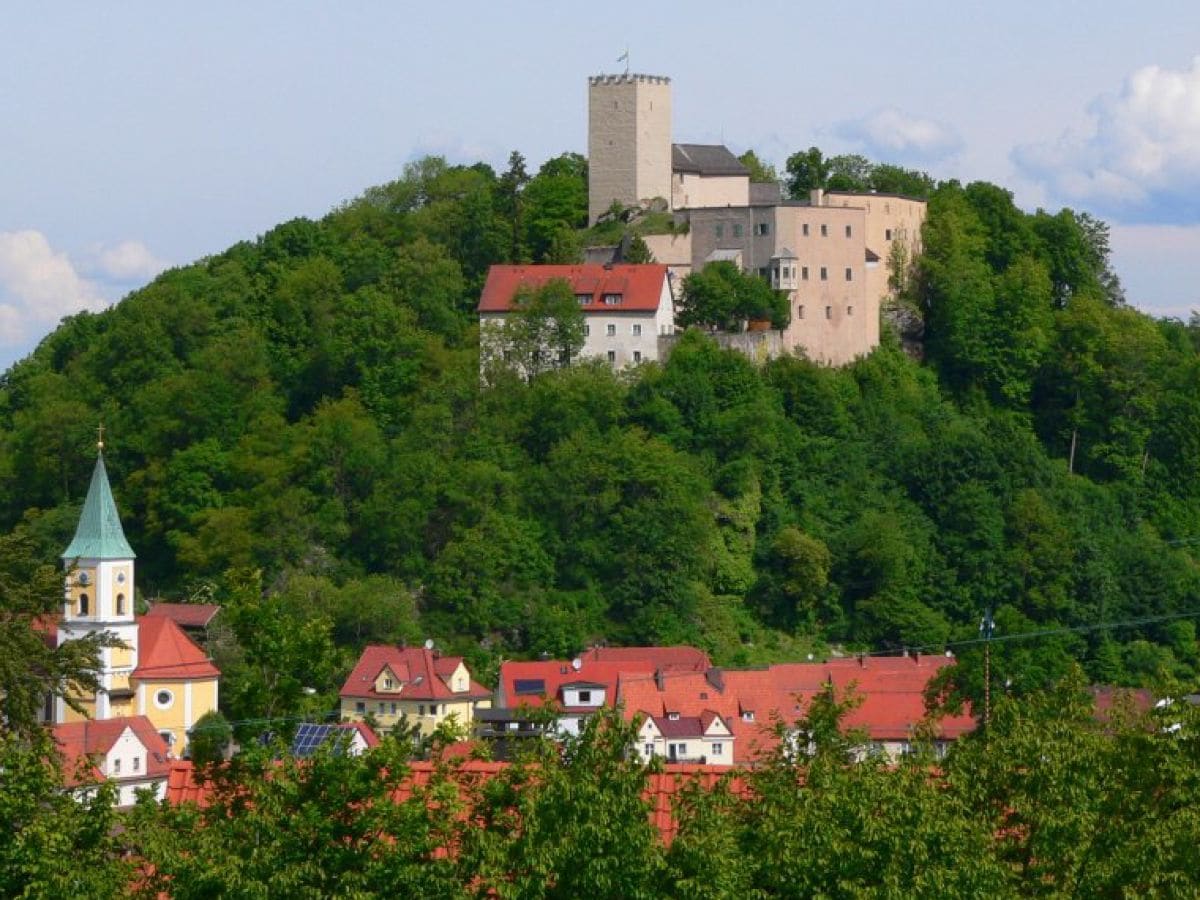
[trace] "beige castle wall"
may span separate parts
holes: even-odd
[[[893,246],[900,243],[905,249],[906,256],[910,263],[922,251],[921,231],[927,212],[926,201],[897,195],[825,192],[822,198],[823,204],[834,207],[861,207],[866,215],[865,228],[866,245],[880,257],[878,266],[868,272],[867,289],[874,296],[883,300],[890,292],[888,283],[891,272],[888,265]]]
[[[593,222],[610,207],[614,199],[627,206],[658,197],[671,200],[671,104],[670,79],[658,76],[629,74],[596,76],[589,79],[589,119],[588,142],[589,176],[589,223]]]
[[[865,242],[866,213],[862,208],[840,207],[786,206],[778,208],[778,242],[795,253],[800,271],[792,301],[792,320],[785,332],[785,343],[795,351],[803,351],[811,360],[834,365],[842,365],[870,352],[879,342],[879,297],[868,293]]]
[[[678,209],[717,207],[727,206],[746,207],[749,203],[750,186],[749,176],[728,176],[704,177],[695,173],[674,173],[672,180],[672,209]]]

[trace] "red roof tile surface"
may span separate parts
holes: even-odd
[[[677,826],[673,813],[675,797],[687,785],[695,783],[710,791],[727,776],[730,789],[736,797],[749,798],[752,790],[732,767],[668,763],[659,771],[647,771],[644,795],[650,806],[650,819],[665,843],[669,844],[676,834]],[[211,784],[198,782],[191,762],[175,762],[170,769],[165,800],[172,805],[191,803],[204,808],[211,800]],[[508,763],[467,760],[449,770],[460,787],[467,788],[494,778],[507,768]],[[426,761],[410,762],[409,772],[393,795],[395,802],[403,802],[411,798],[414,792],[428,787],[440,764]]]
[[[522,705],[539,707],[551,699],[563,704],[563,688],[569,685],[589,683],[606,689],[605,705],[610,707],[615,704],[619,679],[624,673],[687,672],[707,670],[711,663],[703,651],[687,646],[668,647],[593,648],[580,655],[578,669],[569,661],[552,660],[532,661],[510,661],[502,664],[499,675],[503,706],[513,708]],[[543,683],[544,687],[540,693],[518,693],[517,681]],[[573,711],[590,711],[597,707],[573,707]]]
[[[555,279],[567,280],[576,295],[589,294],[592,300],[579,306],[585,312],[654,312],[658,310],[667,278],[667,266],[658,264],[604,266],[599,264],[576,265],[544,265],[528,266],[494,265],[490,267],[478,307],[480,313],[501,313],[512,311],[514,296],[520,288],[536,289]],[[603,300],[605,294],[621,294],[621,303],[608,306]]]
[[[60,724],[52,727],[52,735],[63,757],[63,768],[67,786],[103,781],[106,777],[97,765],[91,765],[81,772],[80,765],[84,759],[91,757],[104,757],[126,730],[130,729],[147,750],[145,769],[141,772],[124,774],[136,775],[137,781],[165,777],[172,764],[167,745],[146,716],[134,716]]]
[[[662,676],[629,673],[621,677],[618,696],[628,718],[640,713],[656,717],[676,713],[683,717],[701,716],[709,709],[721,715],[734,733],[735,763],[752,763],[778,744],[774,729],[776,719],[789,726],[802,717],[814,694],[832,685],[840,698],[852,688],[862,702],[843,719],[844,728],[864,731],[871,741],[903,741],[911,739],[915,727],[925,716],[924,690],[932,676],[954,660],[943,657],[875,657],[842,659],[821,663],[780,664],[753,670],[712,670],[709,674],[667,673]],[[968,713],[940,718],[934,730],[939,737],[952,740],[974,729],[975,721]]]
[[[392,700],[462,700],[490,698],[491,692],[471,678],[467,692],[454,693],[446,682],[462,661],[462,657],[445,657],[425,648],[405,648],[383,645],[372,645],[365,648],[353,670],[347,678],[340,692],[340,697]],[[377,692],[373,686],[386,667],[390,669],[401,687],[399,691]]]
[[[206,628],[222,607],[217,604],[168,603],[161,602],[153,604],[144,617],[166,616],[184,628]]]
[[[221,673],[207,656],[182,630],[173,619],[161,616],[137,616],[138,630],[138,665],[131,677],[143,680],[167,680],[217,678]]]

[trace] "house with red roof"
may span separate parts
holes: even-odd
[[[498,353],[506,353],[503,331],[511,315],[518,309],[521,297],[556,280],[567,282],[584,317],[585,336],[579,358],[600,359],[617,368],[660,359],[659,337],[675,334],[674,295],[667,266],[657,264],[574,265],[491,265],[478,305],[481,336],[481,368]]]
[[[106,780],[113,782],[117,789],[117,805],[123,807],[132,806],[136,801],[138,791],[149,790],[159,800],[164,798],[172,762],[167,745],[146,716],[134,716],[95,721],[86,720],[52,726],[52,735],[63,758],[66,786],[78,795],[86,795]]]
[[[638,732],[637,751],[645,762],[659,756],[673,763],[696,763],[706,765],[730,765],[734,759],[734,736],[729,723],[719,714],[711,710],[706,710],[698,716],[684,716],[674,712],[663,715],[649,715],[644,718]]]
[[[500,744],[493,749],[502,758],[510,741],[544,733],[549,729],[563,735],[577,735],[585,719],[601,708],[615,706],[620,676],[629,673],[652,675],[659,672],[686,673],[704,672],[712,666],[707,654],[696,648],[686,646],[652,647],[593,647],[572,660],[507,661],[502,663],[492,708],[478,713],[478,736]],[[555,713],[550,721],[538,716],[532,711],[551,706]]]
[[[217,709],[219,671],[206,654],[186,634],[172,615],[135,615],[135,553],[126,539],[106,472],[101,446],[73,539],[61,556],[66,570],[63,603],[57,620],[47,624],[47,636],[57,645],[95,633],[108,633],[118,638],[120,645],[101,649],[98,692],[71,696],[78,708],[57,697],[48,711],[51,723],[62,725],[90,720],[94,722],[145,716],[175,755],[184,753],[192,726],[205,713]]]
[[[786,731],[794,728],[818,693],[832,690],[839,699],[854,697],[857,703],[843,719],[843,728],[863,736],[863,752],[882,752],[894,757],[910,751],[921,727],[929,725],[937,752],[976,727],[969,713],[947,716],[927,723],[924,692],[931,679],[954,659],[940,656],[838,658],[824,662],[778,664],[755,669],[729,670],[714,668],[702,673],[623,674],[616,697],[629,720],[639,715],[678,721],[711,713],[720,716],[731,730],[735,764],[753,764],[778,747],[780,725]]]
[[[474,725],[477,709],[491,706],[492,693],[473,679],[461,657],[442,655],[431,647],[411,648],[372,644],[365,649],[340,691],[341,718],[349,722],[362,722],[369,714],[381,730],[389,731],[402,721],[417,727],[422,737],[431,734],[439,725],[452,717],[459,725],[470,729]]]

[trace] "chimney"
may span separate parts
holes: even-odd
[[[655,673],[655,681],[658,692],[665,692],[665,676],[662,668],[658,668]]]
[[[813,206],[822,206],[824,201],[824,191],[820,188],[815,188],[810,191],[810,204]]]

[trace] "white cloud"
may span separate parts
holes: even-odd
[[[43,334],[63,317],[84,310],[99,310],[108,304],[96,284],[80,275],[66,253],[54,250],[43,233],[33,230],[0,232],[0,351],[21,346]]]
[[[144,243],[134,240],[126,240],[114,245],[99,245],[93,249],[96,261],[100,271],[113,280],[120,282],[142,282],[149,281],[169,266],[169,263],[155,256]]]
[[[844,139],[861,145],[868,154],[878,161],[905,164],[919,164],[943,159],[956,153],[963,146],[960,137],[948,126],[933,120],[909,115],[889,106],[861,118],[840,123],[834,129],[835,134]]]
[[[1200,223],[1200,55],[1194,58],[1189,69],[1173,70],[1151,65],[1136,71],[1126,80],[1117,96],[1100,96],[1089,105],[1090,128],[1083,132],[1068,130],[1055,142],[1020,146],[1013,151],[1013,161],[1025,174],[1044,185],[1049,195],[1062,202],[1085,205],[1122,221],[1177,224]]]

